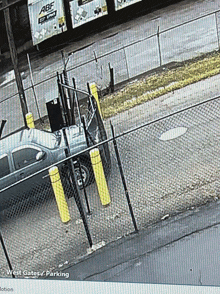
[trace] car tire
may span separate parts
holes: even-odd
[[[82,176],[84,180],[84,185],[85,187],[89,186],[93,181],[94,183],[94,175],[90,159],[88,158],[80,158],[80,163],[82,174]],[[75,167],[75,171],[77,179],[77,183],[80,190],[81,189],[83,188],[82,181],[80,175],[79,167]]]
[[[92,168],[92,166],[89,158],[80,158],[80,162],[82,173],[83,178],[84,176],[84,186],[86,187],[90,185],[95,180],[94,175]],[[73,195],[74,185],[72,185],[72,180],[67,165],[65,165],[62,170],[62,181],[65,193],[68,198],[71,198]],[[80,177],[79,167],[76,167],[74,168],[77,179],[78,188],[83,190],[83,186]],[[75,162],[75,160],[72,161]]]

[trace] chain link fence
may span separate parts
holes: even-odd
[[[93,173],[89,157],[85,155],[95,147],[104,150],[102,142],[70,157],[74,163],[79,156],[83,170],[81,178],[79,167],[75,166],[74,172],[79,188],[75,191],[68,173],[66,173],[67,158],[58,164],[71,219],[68,223],[62,224],[48,173],[48,167],[34,175],[10,186],[0,191],[0,199],[4,195],[8,195],[8,207],[0,212],[0,226],[2,235],[13,269],[17,271],[16,277],[44,277],[51,271],[64,268],[68,264],[72,264],[92,251],[91,245],[99,247],[116,240],[135,231],[135,220],[138,230],[142,229],[164,217],[207,202],[216,200],[219,196],[220,188],[220,164],[219,157],[220,147],[219,143],[220,135],[220,98],[218,97],[153,121],[119,135],[113,136],[103,142],[108,145],[111,161],[111,171],[106,172],[108,185],[111,201],[106,207],[102,205]],[[11,276],[3,250],[0,245],[0,272],[1,278]],[[87,175],[90,179],[83,190],[82,181]],[[42,185],[37,184],[36,178],[46,180]],[[82,215],[88,227],[89,232],[86,231]],[[88,232],[92,241],[92,245],[88,240]],[[132,220],[132,211],[135,216]],[[75,197],[78,192],[79,199]],[[26,189],[26,193],[21,192]]]
[[[168,27],[167,23],[161,24],[159,18],[151,22],[144,24],[142,29],[138,35],[135,31],[135,35],[131,29],[130,34],[123,39],[121,35],[117,34],[106,39],[91,44],[87,47],[73,52],[69,52],[68,59],[68,72],[70,76],[76,77],[77,88],[86,90],[87,81],[96,82],[100,90],[108,90],[110,82],[110,76],[109,67],[113,68],[114,72],[114,80],[115,84],[120,84],[129,81],[134,78],[156,68],[163,66],[172,62],[181,62],[201,55],[202,54],[214,51],[219,50],[220,11],[217,10],[183,22],[183,19],[174,23],[173,27]],[[33,75],[35,84],[34,86],[37,99],[35,99],[31,83],[30,76],[24,77],[23,81],[27,100],[28,108],[33,114],[35,119],[46,116],[47,115],[46,102],[57,97],[57,91],[53,89],[56,82],[56,71],[63,71],[63,62],[60,54],[60,60],[56,60],[52,66],[50,65],[45,68],[38,68],[40,61],[36,58],[32,62],[36,71]],[[23,118],[20,108],[16,85],[13,83],[4,88],[0,89],[0,103],[3,110],[3,118],[11,122],[5,130],[6,134],[23,127]]]

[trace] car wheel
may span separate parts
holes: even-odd
[[[82,179],[81,177],[79,167],[75,167],[75,170],[78,187],[81,189],[83,188],[82,181],[83,178],[84,185],[85,187],[91,184],[94,180],[94,176],[90,160],[88,159],[80,159],[80,163],[81,167]]]
[[[82,176],[84,183],[84,185],[85,187],[89,185],[93,182],[94,182],[94,176],[90,160],[86,158],[80,158],[80,161]],[[72,182],[72,180],[67,165],[65,165],[62,170],[62,180],[64,187],[65,190],[70,192],[71,195],[72,193],[72,188],[75,186],[71,184]],[[79,189],[82,189],[83,188],[82,181],[80,174],[79,166],[78,168],[76,164],[75,163],[74,168],[77,182]],[[72,197],[73,196],[68,196],[68,198]],[[73,162],[76,162],[74,159]],[[68,195],[69,193],[69,192],[67,193]]]

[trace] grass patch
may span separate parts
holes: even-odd
[[[100,102],[102,113],[104,118],[107,118],[136,106],[165,94],[210,77],[211,77],[220,73],[220,53],[212,53],[214,54],[198,59],[198,58],[193,60],[182,63],[182,65],[174,69],[171,69],[158,74],[151,75],[131,84],[127,85],[121,90],[111,95],[105,96]]]

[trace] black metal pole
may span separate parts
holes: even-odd
[[[1,138],[4,127],[7,121],[8,120],[2,120],[0,128],[0,138]]]
[[[69,102],[69,106],[67,102],[66,105],[67,103],[67,109],[69,117],[70,125],[74,125],[75,124],[74,113],[74,106],[73,99],[71,99],[71,90],[68,88],[67,90]],[[69,82],[67,73],[66,68],[63,70],[63,74],[64,80],[65,85],[69,86]]]
[[[123,170],[122,166],[118,149],[116,139],[115,141],[114,129],[112,124],[110,120],[111,129],[113,138],[113,142],[116,156],[119,169],[123,185],[129,208],[130,213],[134,227],[136,232],[138,232],[138,230],[136,222],[134,215],[132,206],[131,204],[129,195]]]
[[[109,62],[110,79],[110,84],[109,85],[111,93],[115,92],[114,91],[114,74],[113,67],[112,69]]]
[[[59,94],[59,98],[60,104],[62,108],[62,115],[65,127],[66,125],[67,127],[67,120],[65,110],[65,106],[63,100],[63,93],[61,84],[60,75],[57,71],[57,82]]]
[[[76,104],[76,106],[78,113],[80,125],[80,133],[81,131],[81,114],[80,107],[79,98],[77,94],[77,92],[78,91],[73,91],[73,98]],[[76,90],[76,85],[75,78],[72,78],[73,88]]]
[[[62,75],[57,72],[57,78],[58,88],[60,95],[60,99],[63,110],[64,118],[65,122],[65,126],[69,126],[70,125],[69,123],[69,119],[67,111],[67,107],[66,103],[65,94],[62,86],[61,83],[63,83],[62,76]]]
[[[76,89],[76,82],[74,77],[73,76],[72,81],[74,89]]]
[[[85,185],[83,179],[82,171],[81,166],[80,160],[81,159],[77,158],[77,166],[79,169],[80,178],[82,182],[82,186],[84,193],[84,195],[87,207],[87,213],[90,214],[91,214],[91,212],[88,199],[86,190]]]
[[[83,207],[82,203],[79,196],[78,189],[76,182],[74,173],[74,169],[73,164],[71,158],[67,163],[70,174],[72,187],[73,189],[74,198],[81,216],[84,226],[85,230],[88,240],[90,247],[93,245],[91,236],[87,222]],[[70,157],[69,146],[65,130],[65,128],[63,128],[63,134],[66,147],[65,149],[65,153],[66,157]]]
[[[62,94],[63,104],[65,111],[67,126],[70,126],[70,118],[68,105],[67,101],[67,97],[64,89],[64,86],[61,86]],[[64,75],[60,74],[60,80],[63,85],[65,83],[64,79]]]
[[[87,88],[89,95],[91,95],[91,91],[90,86],[88,81],[87,84]]]
[[[86,128],[84,116],[83,118],[82,116],[81,120],[82,122],[85,135],[86,143],[87,143],[87,147],[91,147],[90,146],[88,135]]]
[[[115,92],[114,91],[114,72],[112,67],[110,70],[111,85],[111,93]]]
[[[89,96],[90,95],[92,95],[91,92],[90,86],[88,81],[87,83],[87,88]],[[91,108],[91,103],[89,98],[87,102],[88,109],[90,112]]]
[[[4,241],[1,233],[0,231],[0,241],[5,255],[9,268],[12,273],[12,278],[15,278],[15,275],[13,273],[13,269],[8,255],[5,244],[4,245]]]
[[[28,108],[24,90],[22,81],[18,66],[18,59],[17,52],[14,39],[11,22],[9,7],[5,9],[4,10],[5,26],[7,35],[10,53],[11,59],[12,62],[15,75],[15,78],[19,96],[24,123],[25,127],[27,127],[26,116],[28,112]],[[8,4],[8,0],[2,0],[2,4],[6,7]]]

